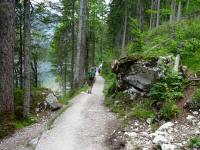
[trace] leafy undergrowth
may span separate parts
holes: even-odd
[[[194,94],[194,95],[189,103],[189,108],[193,110],[199,110],[200,106],[200,87],[198,87],[198,88]]]
[[[136,50],[134,45],[138,43],[130,42],[127,48],[128,53],[129,51],[132,52],[128,55],[140,55],[145,57],[146,56],[166,56],[170,54],[176,55],[178,53],[182,54],[181,55],[181,61],[184,65],[188,66],[189,70],[193,72],[198,72],[200,69],[200,19],[198,18],[194,20],[183,20],[174,24],[174,25],[167,24],[161,26],[158,30],[154,29],[154,30],[141,33],[142,38],[141,40],[143,44],[141,48]]]
[[[178,73],[173,71],[172,69],[167,66],[165,68],[165,76],[159,81],[151,88],[147,98],[133,101],[127,95],[122,92],[118,92],[116,88],[116,82],[113,78],[107,81],[105,87],[104,91],[106,96],[105,104],[109,107],[112,112],[117,113],[119,117],[124,117],[129,119],[134,118],[143,119],[145,120],[151,117],[152,121],[164,120],[169,120],[175,117],[180,113],[180,109],[178,108],[177,103],[183,96],[184,88],[184,80]]]
[[[77,88],[72,90],[68,92],[64,95],[58,98],[58,99],[61,104],[68,105],[69,101],[74,98],[74,97],[78,95],[82,92],[87,92],[89,88],[88,84],[86,84],[81,88]]]
[[[152,120],[161,120],[159,119],[169,120],[176,117],[180,114],[182,109],[177,105],[184,95],[184,91],[189,83],[178,74],[171,69],[167,67],[165,77],[155,84],[154,84],[149,93],[149,97],[144,100],[140,100],[137,102],[127,100],[125,94],[123,98],[119,96],[123,95],[116,90],[116,80],[115,75],[111,72],[111,68],[110,66],[111,62],[110,58],[115,58],[115,55],[111,53],[112,56],[106,54],[105,58],[109,57],[109,60],[106,60],[104,64],[103,73],[104,78],[106,79],[104,92],[106,96],[106,104],[112,111],[117,113],[121,116],[127,116],[136,117],[141,119],[152,118]],[[162,26],[157,30],[148,31],[143,33],[138,32],[137,39],[142,44],[138,47],[138,42],[129,42],[127,49],[128,56],[155,57],[180,54],[181,56],[181,61],[182,65],[188,66],[189,72],[199,74],[200,70],[200,19],[197,18],[196,20],[183,20],[174,24],[174,25],[166,24]],[[196,110],[200,108],[200,87],[194,95],[190,104],[190,109],[194,109]]]
[[[197,137],[194,137],[190,140],[189,145],[190,148],[196,148],[196,149],[200,148],[200,136],[195,136]]]
[[[38,122],[38,117],[36,116],[35,109],[38,103],[43,101],[48,93],[50,92],[48,89],[44,88],[32,88],[31,91],[31,100],[30,115],[29,119],[23,119],[23,90],[20,89],[16,89],[14,93],[15,107],[15,115],[11,114],[3,113],[5,114],[0,114],[0,121],[1,119],[0,126],[0,139],[12,134],[18,129],[20,129]]]
[[[36,115],[32,115],[28,118],[30,119],[19,119],[15,116],[11,114],[3,113],[5,114],[0,114],[1,118],[0,116],[1,123],[0,121],[0,139],[12,134],[18,129],[20,129],[33,124],[38,122],[38,117],[37,119]]]

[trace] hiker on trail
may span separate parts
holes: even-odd
[[[101,73],[103,64],[102,65],[102,62],[98,68],[98,73],[100,74]]]
[[[95,67],[91,67],[89,70],[88,75],[88,84],[90,87],[89,91],[88,89],[88,94],[91,94],[93,85],[95,81],[96,68]]]

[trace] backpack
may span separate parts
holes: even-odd
[[[89,79],[93,79],[95,76],[95,74],[93,70],[91,69],[88,73],[88,77]]]

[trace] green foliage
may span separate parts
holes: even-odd
[[[108,97],[108,95],[105,100],[105,105],[110,108],[111,111],[117,114],[118,114],[119,117],[123,117],[128,116],[128,115],[130,111],[132,107],[133,109],[133,103],[127,95],[121,92],[117,93],[116,95]]]
[[[15,129],[14,120],[15,120],[14,115],[7,113],[1,113],[0,116],[0,121],[1,119],[0,126],[0,139],[5,137],[6,136],[11,134],[14,133]]]
[[[33,124],[38,122],[38,120],[37,116],[33,115],[31,115],[28,119],[24,119],[16,120],[14,123],[16,129],[20,129]]]
[[[127,54],[130,55],[135,52],[141,51],[142,49],[142,45],[144,44],[143,41],[143,36],[141,30],[140,32],[139,24],[137,20],[138,19],[135,19],[131,18],[131,24],[130,22],[131,28],[131,32],[133,37],[134,37],[131,44],[128,46],[127,50]]]
[[[190,148],[198,148],[196,149],[200,148],[200,136],[195,136],[197,137],[194,137],[190,140],[189,145]]]
[[[150,105],[149,104],[151,103],[146,103],[148,102],[142,104],[138,104],[132,108],[131,112],[131,116],[134,117],[141,119],[145,119],[150,118],[154,119],[156,115],[154,111],[152,109]]]
[[[179,100],[182,96],[183,98],[183,80],[181,76],[176,72],[170,69],[167,69],[165,73],[165,76],[150,89],[149,95],[152,100],[163,101],[163,102],[167,100],[175,100],[173,101]]]
[[[180,112],[180,111],[178,107],[175,102],[176,101],[170,100],[166,100],[168,101],[165,101],[159,112],[160,112],[161,117],[165,119],[169,119],[169,120],[177,116]]]
[[[44,88],[31,88],[31,102],[30,104],[31,114],[35,114],[35,109],[38,103],[42,102],[43,100],[44,102],[45,97],[50,91],[48,89]],[[19,89],[16,89],[14,92],[15,109],[15,114],[17,119],[23,118],[23,90]]]
[[[152,56],[165,56],[170,54],[174,54],[175,56],[179,51],[181,55],[181,60],[184,65],[188,66],[191,71],[196,71],[200,70],[200,61],[199,63],[200,55],[200,24],[200,19],[194,19],[196,20],[191,20],[183,21],[176,23],[173,25],[166,24],[161,26],[158,30],[154,30],[142,33],[146,36],[144,36],[145,41],[143,45],[142,50],[139,54],[142,55],[147,56],[145,55]],[[135,53],[138,55],[138,52]]]
[[[19,119],[14,116],[15,115],[4,113],[3,115],[1,112],[0,117],[0,121],[1,119],[0,126],[0,139],[5,137],[6,136],[13,134],[16,130],[16,129],[20,129],[26,126],[29,126],[30,125],[38,122],[38,118],[34,115],[31,115],[29,119]]]
[[[198,110],[200,107],[200,89],[197,89],[197,90],[192,98],[191,102],[189,104],[190,109]]]
[[[176,72],[175,72],[171,69],[167,68],[165,74],[164,78],[163,78],[153,86],[150,90],[149,95],[151,100],[154,100],[154,102],[161,102],[163,107],[159,108],[159,113],[162,118],[166,119],[170,119],[177,116],[178,115],[180,111],[177,106],[176,103],[176,101],[183,97],[183,80],[181,76]]]
[[[89,88],[90,87],[86,84],[81,88],[79,88],[71,90],[64,95],[60,97],[59,98],[59,102],[65,105],[68,105],[69,101],[82,92],[86,92]]]

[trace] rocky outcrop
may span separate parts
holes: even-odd
[[[117,86],[118,90],[128,94],[133,100],[140,96],[146,96],[153,84],[157,81],[164,76],[164,72],[162,66],[163,63],[168,64],[170,63],[173,64],[173,56],[169,57],[170,56],[166,57],[154,58],[147,59],[143,59],[140,57],[128,57],[121,59],[118,61],[115,60],[112,64],[112,69],[115,74],[116,74],[117,78]]]
[[[45,100],[40,103],[38,103],[38,105],[36,109],[37,114],[38,112],[42,112],[49,108],[51,109],[49,110],[55,111],[61,108],[62,108],[62,104],[59,103],[57,98],[53,93],[49,93],[46,97]]]
[[[151,150],[158,149],[165,150],[169,150],[190,149],[189,146],[189,142],[192,137],[199,136],[200,134],[200,115],[199,117],[200,109],[199,111],[193,112],[192,112],[184,117],[177,119],[179,120],[168,122],[163,122],[156,130],[152,128],[152,124],[147,121],[145,122],[137,120],[133,120],[126,128],[121,129],[114,132],[111,137],[112,137],[111,141],[112,147],[113,150],[134,150],[132,149]]]

